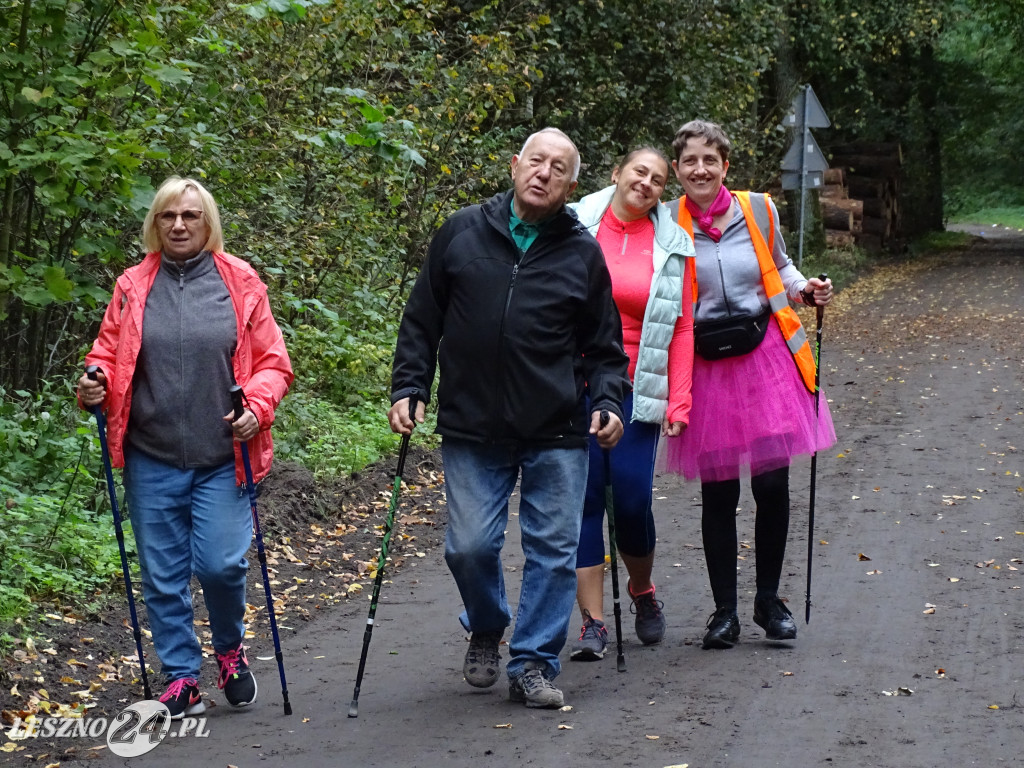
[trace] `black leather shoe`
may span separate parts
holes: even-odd
[[[708,630],[703,639],[702,649],[728,649],[733,647],[740,635],[740,626],[736,609],[732,607],[717,608],[707,622]]]
[[[775,641],[780,640],[791,640],[796,638],[797,629],[791,613],[782,600],[777,597],[762,599],[755,598],[753,621],[765,630],[767,639]]]

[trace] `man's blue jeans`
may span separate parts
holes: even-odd
[[[575,565],[588,467],[587,448],[556,448],[493,446],[445,437],[442,448],[449,519],[444,557],[456,580],[466,610],[460,619],[468,632],[503,631],[511,621],[504,583],[501,555],[508,518],[508,502],[521,473],[519,518],[525,563],[514,630],[509,643],[510,660],[506,669],[510,679],[521,675],[527,662],[542,663],[546,677],[551,680],[561,672],[558,655],[565,643],[576,591]]]
[[[235,483],[234,461],[216,467],[180,469],[157,460],[126,445],[124,483],[128,510],[140,558],[143,592],[153,641],[168,683],[186,677],[198,678],[202,659],[201,646],[195,634],[190,582],[193,572],[202,586],[215,651],[222,654],[238,646],[244,635],[245,592],[248,563],[245,556],[252,539],[252,515],[246,490]]]

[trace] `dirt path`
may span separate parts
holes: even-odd
[[[826,317],[823,382],[835,419],[840,444],[819,458],[812,622],[803,624],[808,462],[793,467],[793,527],[782,587],[800,624],[796,643],[769,645],[752,621],[753,549],[740,551],[742,641],[730,651],[701,651],[699,641],[712,606],[700,545],[698,488],[669,477],[658,477],[659,553],[654,576],[669,619],[665,643],[641,648],[625,616],[627,673],[616,673],[613,654],[595,664],[566,663],[560,681],[571,711],[536,711],[509,705],[504,684],[480,693],[460,680],[465,639],[457,624],[458,595],[436,547],[409,561],[384,588],[356,719],[347,718],[368,604],[363,599],[336,606],[286,638],[285,655],[294,716],[284,718],[274,660],[255,662],[261,697],[250,711],[235,712],[222,705],[208,710],[207,738],[168,738],[148,755],[127,761],[79,742],[79,756],[87,765],[377,767],[562,766],[590,762],[647,768],[761,766],[898,766],[902,768],[1018,764],[1024,744],[1024,621],[1021,588],[1024,584],[1024,454],[1016,447],[1024,420],[1022,312],[1024,308],[1024,241],[981,242],[969,253],[944,255],[881,269],[840,293]],[[507,551],[510,598],[518,588],[518,533],[512,520]],[[746,488],[740,503],[740,539],[753,547],[752,501]],[[269,657],[265,643],[249,653]]]

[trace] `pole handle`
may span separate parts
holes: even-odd
[[[412,429],[415,430],[416,422],[416,413],[418,405],[420,399],[418,390],[413,390],[408,397],[408,416],[413,425]]]
[[[605,427],[609,422],[610,418],[609,413],[607,409],[602,409],[600,415],[600,419],[599,423],[601,428]]]
[[[101,369],[98,365],[93,364],[86,367],[85,372],[89,380],[94,381],[98,381],[98,374]],[[87,409],[99,418],[102,418],[102,405],[100,404],[90,407]],[[106,383],[103,383],[104,389],[106,388]]]
[[[824,306],[815,304],[816,312],[819,323],[823,315]],[[819,274],[818,278],[823,281],[827,281],[828,277],[827,273],[823,273]]]
[[[234,384],[229,390],[232,401],[232,405],[234,413],[234,420],[238,419],[244,414],[243,399],[244,395],[242,387],[240,385]]]

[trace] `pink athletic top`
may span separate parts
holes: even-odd
[[[602,248],[612,281],[614,299],[621,315],[624,348],[629,358],[628,374],[632,382],[635,373],[643,322],[654,272],[653,264],[654,224],[648,216],[627,223],[618,219],[609,206],[600,223],[596,237]],[[669,391],[667,414],[670,422],[687,422],[691,403],[691,368],[686,363],[686,345],[693,342],[684,331],[684,314],[676,322],[673,338],[669,347],[668,375]],[[683,276],[684,293],[682,306],[687,307],[692,300],[689,276]]]

